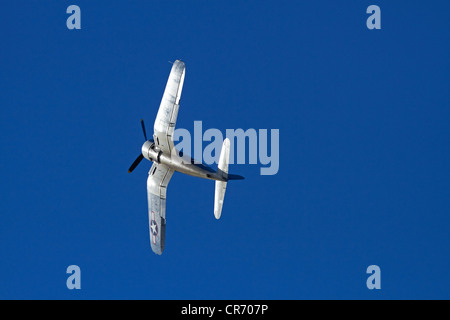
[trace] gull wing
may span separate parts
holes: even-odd
[[[165,217],[166,209],[166,192],[168,184],[172,176],[174,171],[165,165],[154,163],[149,172],[149,176],[147,182],[148,206],[149,220],[150,239],[152,251],[161,256],[164,249],[165,243],[165,235],[166,221]]]
[[[185,74],[185,66],[184,62],[180,60],[176,60],[172,67],[157,115],[154,125],[154,140],[158,148],[169,156],[174,147],[173,136],[179,108],[179,103],[183,86]]]

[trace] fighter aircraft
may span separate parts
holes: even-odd
[[[154,253],[161,255],[165,246],[166,216],[166,197],[167,187],[174,171],[201,178],[215,180],[215,191],[214,214],[216,219],[220,219],[228,180],[240,180],[245,178],[238,175],[228,174],[228,168],[230,152],[230,142],[227,137],[223,143],[217,171],[185,155],[181,155],[174,146],[173,137],[176,122],[180,104],[180,99],[185,76],[185,63],[177,59],[173,64],[169,77],[155,121],[153,139],[147,139],[144,121],[140,119],[145,141],[141,149],[141,153],[127,171],[131,173],[141,161],[145,158],[153,163],[147,181],[148,208],[150,237],[151,247]]]

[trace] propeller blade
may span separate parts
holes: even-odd
[[[142,118],[141,120],[141,124],[144,135],[146,141],[148,140],[147,138],[144,122]]]
[[[140,154],[130,167],[128,171],[128,173],[131,173],[143,159],[145,157],[141,154]]]

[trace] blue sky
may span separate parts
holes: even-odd
[[[0,150],[1,177],[0,226],[0,298],[113,299],[121,298],[170,299],[391,299],[448,298],[450,260],[449,255],[450,197],[449,173],[450,59],[448,1],[194,1],[8,1],[1,5]],[[168,188],[166,249],[162,257],[152,253],[149,242],[146,183],[150,162],[144,162],[130,175],[127,170],[139,152],[143,140],[139,120],[143,117],[150,132],[173,61],[182,58],[186,63],[186,76],[177,127],[193,131],[193,121],[202,119],[204,128],[280,129],[280,170],[276,176],[260,176],[260,165],[232,165],[229,171],[246,176],[246,180],[229,182],[220,222],[213,216],[214,183],[175,173]],[[66,268],[73,263],[81,268],[82,290],[70,292],[66,287]],[[81,7],[82,29],[69,31],[66,27],[66,8],[73,3]],[[381,291],[366,289],[366,268],[373,263],[381,268]],[[382,30],[368,30],[366,8],[373,3],[381,6]]]

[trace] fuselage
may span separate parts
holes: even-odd
[[[165,153],[158,149],[153,141],[147,140],[142,147],[142,154],[146,159],[156,163],[165,165],[174,170],[191,176],[218,181],[227,181],[227,179],[220,173],[214,171],[214,170],[186,155],[180,156],[178,150],[172,150],[171,154]]]

